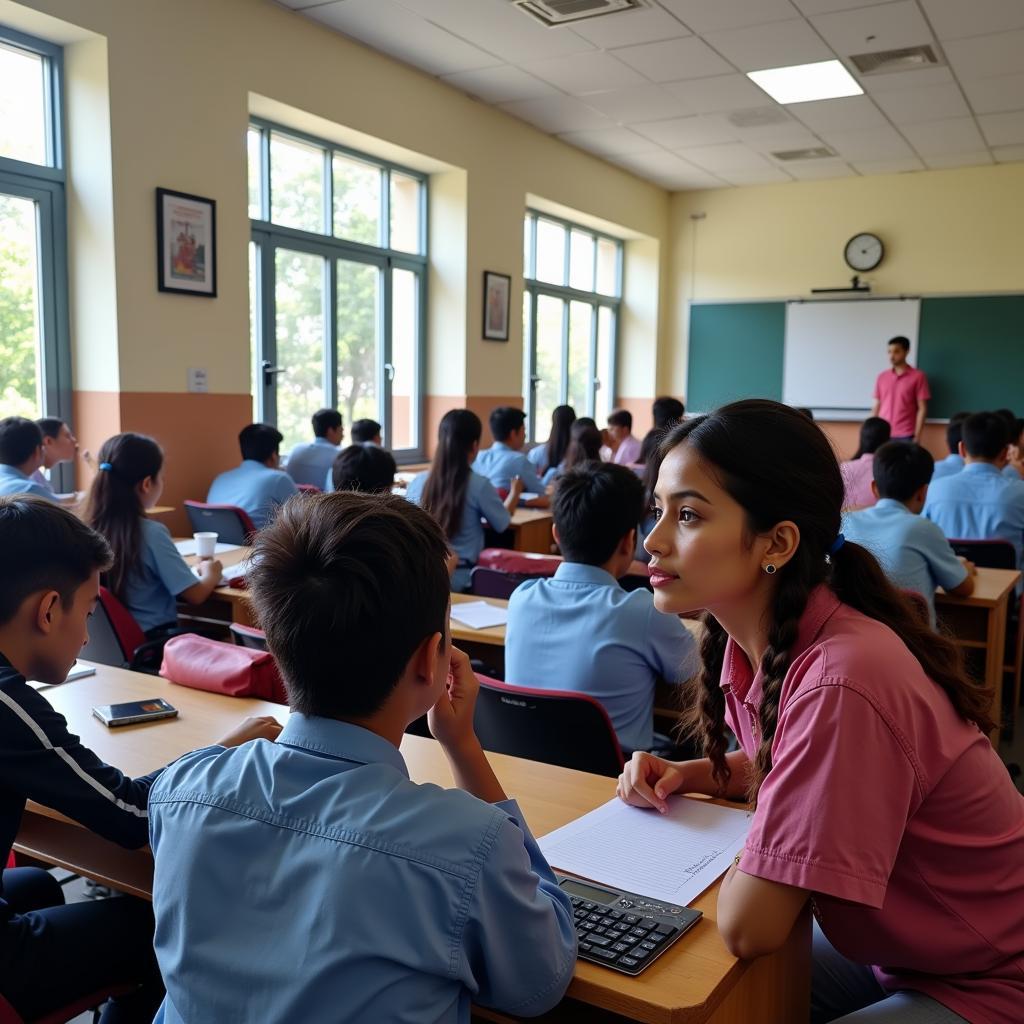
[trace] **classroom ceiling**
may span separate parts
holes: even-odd
[[[277,0],[281,4],[420,69],[559,138],[671,190],[689,190],[1024,161],[1024,0],[643,0],[646,7],[549,29],[506,0]],[[838,58],[856,77],[865,95],[780,106],[749,80],[744,72]],[[940,63],[919,69],[862,75],[850,56],[929,45]],[[831,152],[819,159],[783,159],[775,154],[823,148]]]

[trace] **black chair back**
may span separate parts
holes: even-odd
[[[237,645],[265,652],[268,651],[265,633],[261,630],[236,623],[232,623],[229,627],[232,640]]]
[[[1009,541],[1000,539],[984,540],[960,539],[950,539],[949,542],[958,556],[965,557],[979,567],[1005,569],[1017,569],[1016,551]]]
[[[504,572],[505,571],[477,566],[471,570],[469,593],[476,596],[502,599],[507,600],[515,589],[525,580],[539,577],[532,575]]]
[[[80,653],[79,657],[85,660],[115,667],[128,667],[132,652],[124,652],[113,623],[102,601],[98,601],[89,623],[89,640]]]
[[[248,545],[251,541],[252,525],[247,516],[243,519],[238,510],[228,506],[213,506],[203,503],[186,500],[185,506],[193,532],[216,532],[218,536],[218,543],[240,545]]]

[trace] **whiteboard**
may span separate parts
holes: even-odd
[[[911,362],[916,365],[919,361],[918,340],[920,299],[795,301],[787,304],[784,356],[783,402],[831,414],[833,418],[860,419],[871,407],[876,376],[889,365],[885,343],[894,336],[906,336],[911,342]]]

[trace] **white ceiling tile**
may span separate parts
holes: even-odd
[[[927,156],[925,162],[929,169],[946,169],[967,166],[975,166],[992,164],[993,160],[987,149],[982,151],[958,154]]]
[[[740,186],[751,186],[772,184],[793,181],[793,177],[778,167],[768,167],[748,170],[736,169],[721,172],[720,176],[731,185]]]
[[[1003,146],[1024,143],[1024,111],[983,115],[977,119],[987,141],[992,146]]]
[[[955,73],[962,79],[976,79],[1021,73],[1024,60],[1024,29],[1002,33],[948,41],[944,43],[945,52]]]
[[[690,146],[701,146],[736,140],[738,136],[735,128],[718,115],[703,115],[633,125],[634,130],[667,148],[678,149]]]
[[[650,140],[624,128],[616,127],[605,129],[566,133],[559,135],[561,139],[573,145],[600,155],[627,154],[637,154],[657,151],[660,147]]]
[[[398,59],[437,75],[498,65],[502,62],[492,55],[433,25],[389,0],[346,0],[319,6],[307,12],[309,17]]]
[[[594,45],[606,50],[690,35],[688,28],[661,8],[638,9],[605,16],[577,23],[572,30]]]
[[[787,161],[782,164],[788,173],[799,180],[820,180],[855,176],[855,171],[846,163],[837,159],[819,159],[817,160],[795,161]]]
[[[457,73],[452,75],[443,76],[442,80],[451,85],[492,104],[540,97],[557,93],[553,86],[534,77],[515,67],[506,65],[498,67]]]
[[[892,0],[793,0],[794,4],[801,10],[804,15],[809,16],[843,10],[873,6],[883,3],[892,2]]]
[[[921,157],[925,157],[967,153],[984,150],[985,143],[972,117],[963,117],[919,124],[902,126],[901,131]]]
[[[886,124],[886,119],[868,96],[855,96],[793,104],[788,105],[786,109],[796,118],[816,132],[833,131],[848,131],[865,129]]]
[[[992,153],[997,163],[1006,163],[1024,161],[1024,145],[1017,145],[1013,146],[992,148]]]
[[[929,44],[935,42],[926,22],[914,0],[899,0],[899,2],[820,15],[810,18],[811,22],[835,51],[844,56]]]
[[[916,157],[911,157],[895,160],[878,160],[857,162],[852,165],[862,175],[873,175],[903,173],[924,170],[924,164]]]
[[[730,74],[666,83],[663,88],[684,99],[692,108],[695,113],[717,113],[761,106],[768,101],[767,95],[746,76],[739,74]]]
[[[615,56],[641,72],[649,79],[656,82],[667,82],[722,74],[733,70],[726,61],[719,57],[702,39],[690,37],[628,47],[616,50]]]
[[[555,133],[592,130],[613,127],[612,122],[574,97],[555,95],[548,97],[523,100],[499,104],[500,109],[531,123],[545,131]]]
[[[729,171],[770,169],[772,165],[765,157],[741,143],[728,143],[723,144],[681,149],[679,155],[701,168],[713,173]]]
[[[792,20],[748,28],[709,33],[706,38],[713,47],[740,70],[752,71],[834,59],[835,55],[805,20]]]
[[[661,4],[678,17],[694,32],[700,34],[718,30],[736,28],[795,18],[800,15],[789,0],[660,0]]]
[[[825,145],[818,137],[798,127],[794,130],[782,132],[768,133],[765,129],[755,133],[743,131],[739,132],[739,140],[759,152],[766,154],[795,150],[819,147]]]
[[[718,188],[724,187],[725,183],[720,179],[674,155],[663,151],[649,154],[618,156],[608,158],[613,162],[668,189],[689,189]]]
[[[971,106],[976,114],[996,113],[1024,109],[1024,73],[993,78],[963,80],[961,84]]]
[[[924,67],[908,71],[884,73],[864,76],[857,75],[858,81],[867,92],[876,95],[887,92],[908,89],[929,88],[955,81],[951,72],[947,67]]]
[[[446,29],[473,44],[511,63],[540,59],[593,50],[592,44],[573,32],[548,29],[527,14],[503,0],[401,0],[401,4],[434,24]],[[368,0],[375,9],[385,7],[379,0]],[[377,20],[388,20],[382,10]],[[345,0],[345,5],[351,4],[354,0]]]
[[[617,122],[624,124],[689,116],[697,112],[685,100],[657,85],[650,84],[627,89],[591,94],[586,97],[587,104]]]
[[[945,118],[969,116],[971,112],[956,83],[948,83],[941,86],[917,89],[899,90],[876,95],[875,101],[896,125],[923,122]]]
[[[1017,0],[931,0],[921,0],[925,11],[939,39],[952,39],[1005,31],[1024,27],[1024,4]]]
[[[821,137],[842,157],[854,162],[887,160],[912,157],[914,154],[907,142],[895,129],[888,125],[867,129],[851,131],[820,132]]]
[[[646,84],[646,79],[640,73],[608,54],[599,51],[521,63],[522,69],[572,95],[583,95],[589,93],[614,90]]]

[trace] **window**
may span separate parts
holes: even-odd
[[[571,404],[579,416],[588,415],[602,425],[611,409],[615,387],[614,369],[621,288],[622,242],[616,239],[545,214],[529,211],[525,219],[524,252],[526,285],[524,299],[525,395],[531,441],[546,437],[552,411],[559,404]]]
[[[256,418],[275,424],[285,437],[284,449],[310,436],[310,415],[323,405],[341,410],[347,426],[361,417],[381,421],[385,445],[411,459],[422,454],[421,408],[426,282],[426,180],[423,175],[271,123],[253,120],[247,138],[249,173],[251,338]]]
[[[67,325],[66,231],[61,116],[62,61],[60,47],[0,27],[0,416],[22,415],[34,418],[43,415],[70,415],[70,361]],[[70,490],[70,478],[56,482]]]

